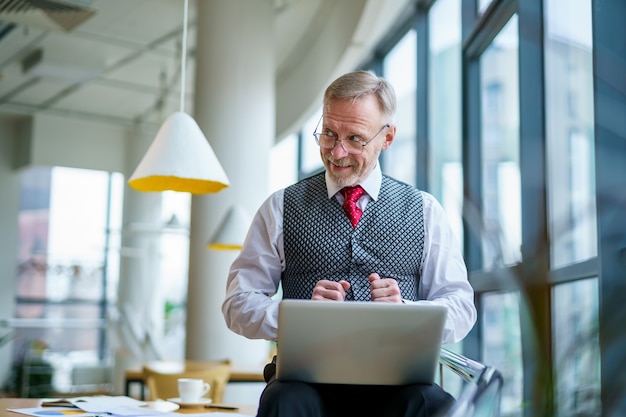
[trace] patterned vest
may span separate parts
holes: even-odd
[[[322,279],[338,281],[342,279],[350,282],[351,287],[346,294],[346,300],[370,301],[370,291],[368,277],[371,272],[377,272],[383,278],[393,278],[397,280],[404,300],[416,300],[420,277],[419,272],[424,246],[423,200],[420,192],[413,187],[386,176],[383,178],[378,200],[369,202],[355,230],[335,197],[328,199],[324,175],[321,173],[286,188],[284,194],[284,236],[285,270],[282,276],[283,298],[310,299],[316,282]]]

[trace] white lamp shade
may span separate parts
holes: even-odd
[[[195,120],[185,112],[179,111],[169,116],[159,130],[156,137],[128,182],[131,187],[137,191],[154,192],[169,190],[196,194],[213,193],[218,192],[230,185],[229,181],[213,150]]]
[[[251,218],[245,210],[238,206],[233,206],[228,211],[224,219],[208,243],[208,248],[214,250],[241,250],[251,222]]]

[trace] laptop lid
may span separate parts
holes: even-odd
[[[277,364],[276,376],[280,380],[295,380],[315,383],[397,385],[412,383],[434,383],[447,309],[443,306],[431,305],[366,302],[342,302],[288,299],[280,302],[278,321]]]

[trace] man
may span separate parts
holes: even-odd
[[[322,117],[314,134],[326,170],[275,193],[266,200],[255,216],[242,251],[231,267],[222,311],[230,329],[249,338],[277,339],[278,301],[272,298],[282,282],[283,298],[347,301],[351,300],[402,303],[427,303],[445,305],[448,311],[442,343],[452,343],[464,338],[475,322],[476,312],[464,262],[442,207],[432,196],[382,174],[378,161],[380,153],[392,144],[396,131],[394,120],[396,105],[395,93],[387,81],[369,72],[357,71],[340,76],[325,91]],[[258,416],[386,416],[409,417],[435,415],[451,405],[452,397],[436,385],[375,386],[315,384],[277,380],[270,375],[260,400]]]

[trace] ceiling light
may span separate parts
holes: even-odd
[[[195,121],[191,116],[184,112],[184,102],[186,63],[188,12],[188,0],[185,0],[181,68],[180,111],[174,113],[166,119],[144,157],[127,183],[136,191],[153,192],[169,190],[196,194],[213,193],[218,192],[230,185],[227,177],[208,141]]]
[[[246,235],[251,222],[251,218],[245,210],[239,206],[232,206],[229,210],[217,230],[207,244],[208,248],[214,250],[240,250],[243,246]]]

